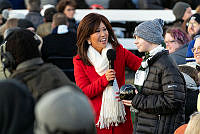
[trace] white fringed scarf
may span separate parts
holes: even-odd
[[[107,86],[105,90],[103,92],[101,109],[98,123],[96,125],[101,128],[99,129],[108,128],[109,130],[109,126],[118,126],[119,123],[124,123],[125,121],[125,115],[126,115],[124,106],[121,101],[119,101],[114,97],[119,96],[115,93],[120,91],[119,90],[119,89],[116,78],[115,77],[113,84],[113,86]],[[109,44],[107,44],[106,48],[103,49],[101,54],[90,45],[88,49],[87,55],[92,65],[94,66],[95,70],[100,76],[104,75],[109,68],[109,62],[106,54],[108,49],[112,49],[112,46]]]

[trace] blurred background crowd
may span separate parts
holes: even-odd
[[[188,125],[187,133],[196,132],[195,134],[200,133],[200,129],[199,113],[192,114],[196,111],[200,110],[200,100],[198,101],[200,81],[200,0],[0,0],[0,41],[1,45],[0,84],[0,134],[13,134],[17,133],[24,134],[32,134],[34,129],[36,134],[56,134],[60,133],[73,134],[96,134],[94,110],[92,108],[91,102],[76,84],[76,80],[74,76],[74,68],[73,57],[77,55],[78,48],[77,45],[77,32],[80,22],[74,18],[76,9],[90,9],[104,10],[108,9],[149,10],[172,10],[175,20],[171,22],[165,22],[163,29],[164,46],[177,65],[179,69],[183,74],[186,84],[185,125],[175,132],[177,134],[183,133]],[[133,34],[136,26],[142,22],[110,22],[113,27],[118,27],[125,28],[125,30],[119,31],[113,29],[117,38],[133,38]],[[134,84],[134,76],[135,72],[126,68],[125,75],[125,84]],[[22,19],[19,14],[15,14],[16,16],[9,15],[9,11],[14,10],[25,10],[29,11]],[[144,58],[144,53],[141,53],[136,50],[129,50],[140,58]],[[131,113],[133,124],[135,111],[134,108]],[[196,125],[198,127],[192,128]]]

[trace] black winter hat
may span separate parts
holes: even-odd
[[[18,22],[17,26],[24,29],[31,27],[33,27],[35,30],[35,28],[32,22],[26,19],[19,19]]]
[[[12,8],[12,4],[7,0],[2,0],[4,1],[0,1],[0,15],[4,9]]]
[[[196,13],[194,14],[190,17],[189,21],[192,20],[194,20],[200,24],[200,13]]]

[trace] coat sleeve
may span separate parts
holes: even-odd
[[[169,73],[169,71],[166,67],[164,70],[163,76],[161,76],[161,79],[162,91],[163,89],[162,94],[157,94],[145,95],[141,93],[136,94],[132,101],[132,103],[133,107],[144,112],[154,114],[169,114],[175,112],[180,106],[184,105],[185,101],[185,85],[183,78],[179,72],[178,71],[174,71],[171,73]]]
[[[105,76],[105,74],[94,81],[92,83],[89,79],[88,76],[84,70],[84,68],[86,65],[85,66],[81,60],[77,60],[76,58],[73,59],[74,65],[74,73],[76,84],[77,84],[79,88],[81,88],[84,93],[90,98],[92,98],[101,94],[102,94],[102,93],[107,86],[109,82],[107,80]]]
[[[46,43],[47,45],[46,39],[47,37],[43,39],[43,43],[41,49],[42,58],[45,62],[47,59],[47,50]]]
[[[191,49],[194,47],[195,40],[193,40],[188,43],[188,48],[186,56],[188,58],[194,57],[194,55]]]
[[[137,71],[140,66],[143,59],[138,57],[128,50],[124,48],[125,58],[125,62],[126,66],[127,66],[134,71]]]

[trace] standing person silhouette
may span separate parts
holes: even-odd
[[[136,71],[141,63],[142,59],[141,59],[122,47],[118,42],[116,37],[112,29],[111,25],[106,17],[102,15],[94,13],[90,13],[83,18],[80,23],[77,32],[77,38],[78,54],[73,58],[74,66],[74,71],[75,79],[76,83],[89,98],[91,101],[94,109],[96,113],[97,134],[121,134],[123,133],[128,134],[132,134],[133,130],[130,109],[122,104],[122,102],[117,100],[118,94],[115,92],[119,92],[120,87],[125,84],[125,65],[134,71]],[[109,49],[112,49],[116,50],[116,58],[114,62],[114,69],[109,69],[109,63],[106,54]],[[109,86],[109,81],[111,81],[114,80],[113,86]]]
[[[137,89],[135,95],[132,100],[123,100],[124,105],[132,106],[138,110],[135,117],[134,130],[134,134],[139,134],[143,133],[147,134],[170,134],[174,133],[175,129],[185,123],[185,94],[186,88],[184,78],[178,69],[176,64],[170,56],[168,51],[163,46],[164,39],[162,35],[163,31],[162,26],[164,25],[164,21],[160,19],[156,19],[152,21],[147,21],[142,23],[137,26],[134,33],[135,39],[135,43],[137,47],[139,52],[145,52],[145,57],[142,62],[140,67],[136,73],[134,83]]]

